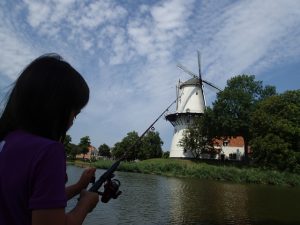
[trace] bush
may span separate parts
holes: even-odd
[[[260,165],[269,167],[274,169],[285,170],[293,172],[298,166],[295,152],[291,151],[289,148],[289,144],[282,139],[278,136],[274,134],[268,134],[263,137],[257,137],[251,141],[251,146],[253,153],[253,157],[256,163]]]
[[[226,181],[226,182],[243,183],[262,184],[279,185],[300,186],[300,175],[286,172],[281,172],[277,170],[263,169],[259,168],[247,167],[239,168],[234,166],[214,165],[209,165],[205,163],[200,163],[187,160],[163,159],[151,159],[137,162],[122,162],[118,168],[119,171],[136,172],[140,173],[153,174],[178,177],[186,177],[204,179]],[[108,160],[100,160],[92,164],[93,165],[98,168],[105,169],[110,168],[114,161]]]

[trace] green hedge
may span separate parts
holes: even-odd
[[[275,170],[271,170],[249,167],[238,168],[234,166],[218,165],[211,165],[204,163],[187,160],[165,159],[150,159],[148,160],[133,162],[121,162],[121,163],[118,169],[120,171],[135,172],[149,174],[154,174],[177,177],[189,177],[194,178],[227,181],[237,183],[267,184],[273,185],[277,185],[300,186],[300,175],[284,172],[280,172]],[[102,169],[106,169],[110,167],[114,161],[108,160],[100,160],[95,162],[85,164],[88,166],[93,166]],[[82,166],[82,162],[80,162],[80,166]]]

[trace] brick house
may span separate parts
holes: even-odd
[[[95,158],[97,159],[99,157],[98,154],[98,149],[95,147],[90,145],[88,148],[88,153],[84,154],[80,154],[76,155],[76,159],[80,159],[89,160],[94,157]]]

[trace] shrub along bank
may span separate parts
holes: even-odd
[[[300,175],[286,172],[280,172],[276,170],[271,170],[249,167],[243,167],[241,168],[233,166],[223,165],[211,165],[201,162],[197,162],[189,160],[163,159],[150,159],[148,160],[133,162],[122,162],[118,168],[118,171],[135,172],[149,174],[153,174],[177,177],[186,177],[204,179],[224,181],[239,183],[264,184],[277,185],[300,186]],[[80,161],[76,161],[71,164],[82,166],[92,166],[101,169],[107,169],[112,165],[114,161],[108,160],[100,160],[92,163],[84,163]]]

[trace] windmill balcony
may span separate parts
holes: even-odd
[[[193,121],[193,119],[202,115],[201,113],[192,113],[188,112],[186,113],[171,113],[165,116],[166,120],[167,120],[174,126],[180,125],[189,124]]]

